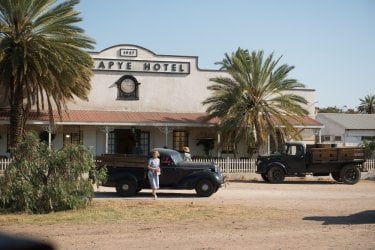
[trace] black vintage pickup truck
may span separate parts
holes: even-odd
[[[184,161],[182,155],[177,151],[169,149],[160,148],[156,148],[160,154],[160,163],[161,173],[159,181],[160,189],[194,189],[199,196],[205,197],[209,197],[219,189],[224,182],[224,177],[218,166],[213,163],[202,163],[188,162]],[[144,156],[119,154],[106,154],[96,157],[96,163],[98,167],[107,166],[108,178],[107,182],[103,186],[115,187],[118,194],[122,196],[132,196],[143,189],[150,187],[147,175],[147,171],[148,157]]]
[[[285,143],[283,151],[269,155],[259,156],[256,163],[257,168],[256,173],[261,174],[262,178],[267,182],[274,183],[281,183],[284,179],[284,177],[303,176],[310,174],[314,176],[327,176],[331,174],[332,178],[338,182],[342,182],[346,184],[355,184],[360,180],[361,172],[367,171],[364,166],[364,162],[366,161],[364,148],[360,147],[336,147],[335,145],[327,144],[317,144],[307,145],[306,149],[302,143]]]

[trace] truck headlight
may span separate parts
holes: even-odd
[[[219,171],[220,170],[218,165],[216,164],[214,164],[214,169],[217,174]]]

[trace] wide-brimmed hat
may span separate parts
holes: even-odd
[[[189,147],[183,147],[183,151],[186,152],[190,152],[190,151]]]

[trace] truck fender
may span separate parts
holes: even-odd
[[[273,163],[269,163],[267,166],[267,172],[269,171],[271,167],[277,165],[275,166],[279,166],[284,170],[285,174],[287,172],[286,170],[286,166],[283,164],[279,162],[271,162]]]
[[[114,181],[116,182],[120,181],[124,179],[129,179],[133,181],[138,185],[138,180],[135,175],[129,172],[122,172],[124,173],[119,173],[114,177]]]
[[[215,177],[213,172],[209,171],[201,171],[203,172],[199,172],[191,174],[183,178],[178,185],[190,189],[196,188],[195,187],[197,183],[197,182],[203,179],[206,179],[212,181],[213,185],[218,185],[218,181]]]

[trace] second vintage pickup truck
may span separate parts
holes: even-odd
[[[346,184],[355,184],[360,180],[361,172],[365,172],[364,162],[366,161],[364,148],[360,147],[336,147],[336,145],[326,144],[314,144],[305,146],[300,143],[286,143],[283,151],[269,155],[258,156],[256,164],[257,168],[256,173],[261,174],[262,178],[267,182],[274,183],[281,183],[285,177],[290,177],[295,176],[300,177],[310,174],[314,176],[327,176],[331,174],[332,178],[338,182],[342,182]]]
[[[161,174],[159,178],[161,189],[195,189],[198,196],[205,197],[209,197],[219,189],[224,182],[224,177],[217,165],[213,163],[204,163],[188,162],[184,161],[182,155],[177,151],[169,149],[160,148],[156,148],[160,154],[160,162]],[[148,157],[136,155],[114,154],[105,154],[96,158],[96,163],[98,167],[104,166],[107,168],[108,180],[102,186],[116,187],[117,194],[123,196],[132,196],[146,188],[150,188],[149,182],[147,176],[147,171]]]

